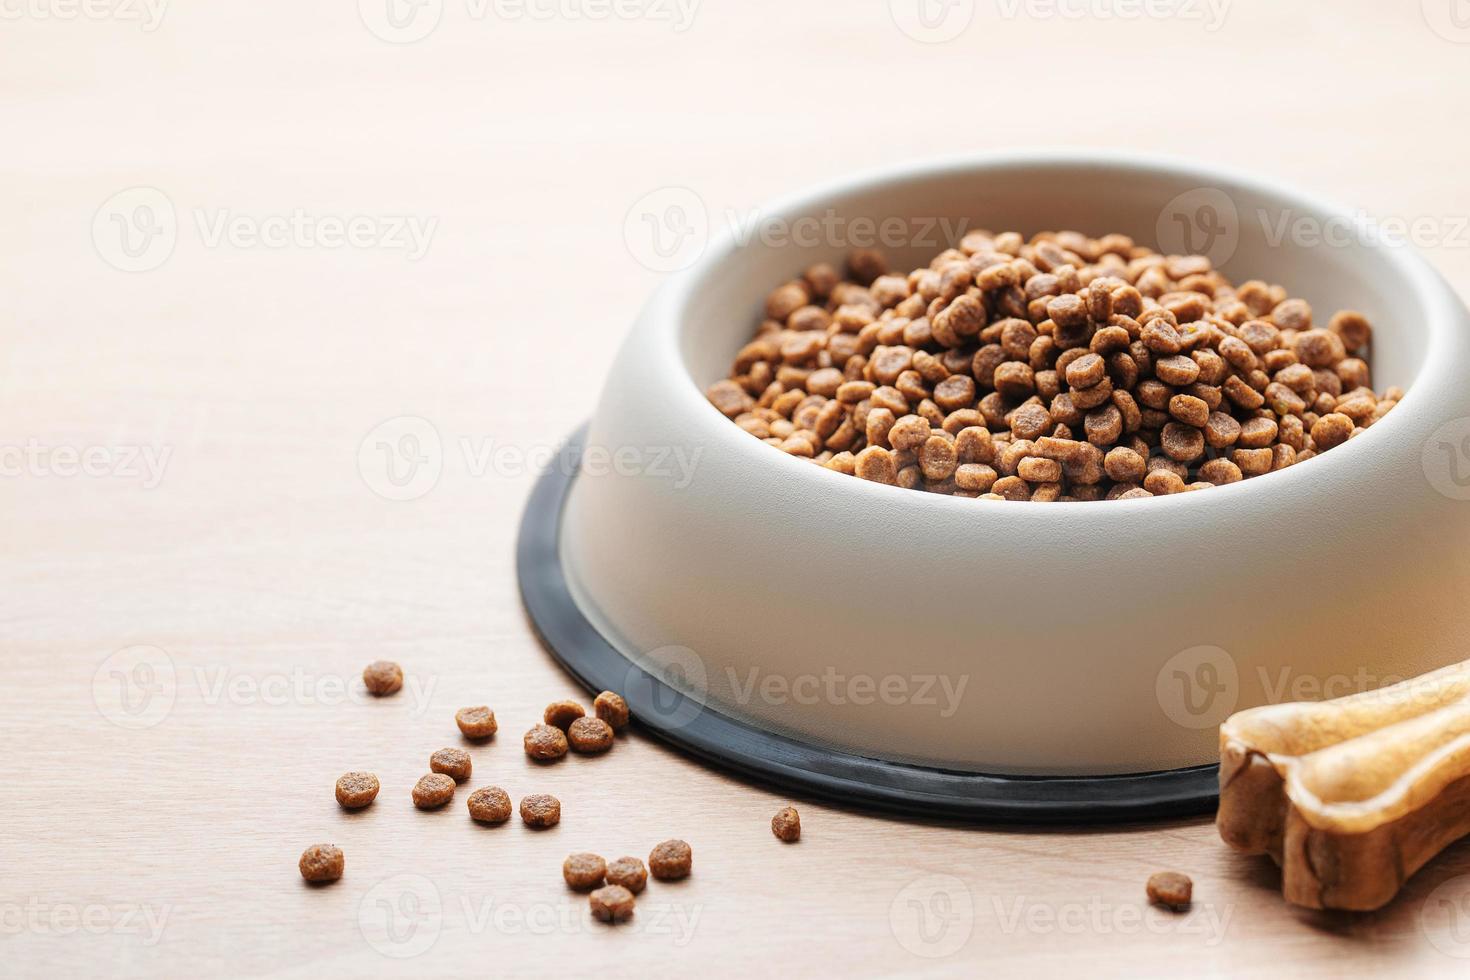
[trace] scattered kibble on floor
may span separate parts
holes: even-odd
[[[597,695],[593,703],[594,715],[605,722],[615,731],[621,731],[628,723],[630,719],[630,712],[626,700],[619,694],[609,691],[603,691]]]
[[[298,865],[301,876],[308,882],[317,883],[335,882],[343,876],[345,868],[345,858],[341,849],[332,844],[317,844],[308,848],[303,852]]]
[[[622,886],[635,895],[642,892],[646,886],[648,874],[643,862],[636,857],[621,857],[609,863],[606,870],[606,880],[608,884]]]
[[[566,732],[571,749],[584,754],[594,754],[607,751],[613,745],[614,735],[612,727],[600,718],[592,717],[582,717],[573,721]]]
[[[414,805],[421,810],[434,810],[446,804],[453,798],[456,782],[449,776],[442,773],[431,773],[422,777],[413,788],[412,797]]]
[[[566,756],[568,749],[568,740],[566,734],[560,729],[551,725],[541,724],[532,727],[526,734],[523,741],[525,751],[528,756],[539,761],[550,761]]]
[[[692,850],[689,844],[679,839],[671,839],[658,844],[650,854],[648,864],[653,877],[660,880],[678,880],[688,876],[692,869]]]
[[[508,821],[513,811],[511,799],[505,790],[497,786],[488,786],[474,791],[467,800],[470,816],[476,821],[489,824],[500,824]]]
[[[371,804],[380,792],[380,782],[373,773],[352,771],[340,776],[335,785],[335,797],[340,806],[349,810],[361,809]]]
[[[533,794],[525,797],[520,801],[519,809],[522,820],[529,828],[544,829],[557,825],[561,818],[561,804],[557,798],[548,794]]]
[[[1178,911],[1187,908],[1192,900],[1192,880],[1182,873],[1167,871],[1152,874],[1147,882],[1146,889],[1150,903],[1163,906]]]
[[[368,691],[374,696],[381,697],[393,694],[400,690],[403,684],[403,672],[399,665],[390,661],[379,660],[368,665],[363,672],[363,681]]]
[[[457,726],[465,737],[476,741],[491,738],[498,731],[498,724],[494,713],[488,706],[465,707],[456,712],[455,718]]]
[[[573,854],[565,859],[562,869],[563,877],[569,887],[579,891],[589,891],[604,884],[607,866],[603,858],[598,855],[586,852]]]
[[[472,758],[462,749],[448,747],[435,751],[430,758],[430,771],[450,776],[456,783],[462,783],[472,775]]]
[[[773,817],[771,821],[771,828],[774,835],[779,839],[786,842],[793,842],[798,841],[801,835],[801,824],[798,811],[794,807],[786,806],[779,810]]]
[[[573,722],[586,715],[586,711],[579,703],[569,700],[561,700],[548,705],[544,712],[544,724],[566,731]]]
[[[626,888],[618,885],[608,885],[592,892],[589,896],[589,906],[594,917],[600,921],[612,923],[626,920],[634,914],[635,900],[633,893]]]

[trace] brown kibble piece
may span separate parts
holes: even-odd
[[[544,724],[535,726],[526,733],[523,741],[526,754],[532,758],[543,761],[558,759],[566,754],[569,746],[566,734],[559,728]]]
[[[1167,384],[1178,386],[1191,384],[1199,378],[1200,366],[1191,358],[1184,355],[1172,355],[1155,360],[1154,366],[1157,377]]]
[[[630,713],[626,700],[620,695],[610,691],[602,691],[594,700],[593,707],[596,717],[604,721],[615,731],[619,731],[626,727],[630,719]]]
[[[609,885],[620,885],[634,894],[641,893],[646,886],[648,874],[643,862],[635,857],[623,857],[607,864],[606,880]]]
[[[767,296],[765,303],[765,314],[768,319],[784,322],[792,313],[806,305],[810,297],[806,285],[800,282],[793,281],[778,287]]]
[[[589,891],[602,885],[607,871],[607,866],[603,858],[595,854],[583,852],[570,855],[564,861],[562,871],[564,879],[570,888],[580,891]]]
[[[1242,472],[1236,464],[1224,458],[1218,458],[1207,461],[1199,468],[1199,476],[1203,481],[1216,485],[1222,485],[1237,482],[1243,478]]]
[[[933,435],[919,449],[919,465],[926,480],[933,481],[945,480],[953,475],[957,466],[957,455],[953,442],[941,435]]]
[[[1172,459],[1182,462],[1190,462],[1200,457],[1204,453],[1205,441],[1203,433],[1198,429],[1178,423],[1171,422],[1164,426],[1160,436],[1160,444],[1166,454]]]
[[[1178,911],[1187,908],[1192,900],[1192,881],[1188,876],[1175,872],[1158,872],[1149,877],[1146,888],[1149,902]]]
[[[1350,310],[1343,310],[1336,313],[1329,322],[1328,329],[1337,334],[1348,353],[1355,353],[1367,346],[1371,338],[1372,332],[1369,322],[1363,314]]]
[[[463,708],[456,712],[455,719],[457,725],[464,736],[469,739],[478,740],[488,739],[496,733],[498,726],[494,713],[486,706]]]
[[[1189,395],[1180,394],[1172,397],[1169,403],[1169,414],[1176,419],[1188,425],[1196,427],[1204,427],[1209,418],[1210,409],[1207,403],[1199,398]]]
[[[869,285],[880,276],[887,272],[888,266],[883,254],[877,249],[854,249],[847,257],[847,267],[854,280],[864,286]]]
[[[491,824],[500,824],[509,820],[512,812],[512,804],[509,795],[499,786],[488,786],[477,790],[470,795],[467,802],[470,815],[475,821]]]
[[[589,896],[589,905],[592,915],[600,921],[612,923],[624,921],[634,915],[635,901],[633,893],[623,886],[612,884],[593,891]]]
[[[368,691],[373,695],[379,697],[390,695],[400,690],[403,684],[403,672],[399,665],[391,661],[379,660],[368,665],[363,672],[363,681]]]
[[[1295,337],[1294,349],[1301,362],[1312,368],[1328,368],[1347,357],[1343,339],[1332,331],[1324,329],[1311,329],[1300,333]]]
[[[749,410],[755,403],[754,398],[733,380],[721,380],[710,386],[706,391],[707,398],[722,414],[732,419]]]
[[[557,825],[561,817],[561,805],[556,797],[546,794],[533,794],[525,797],[520,801],[519,810],[523,822],[529,827],[543,829]]]
[[[858,477],[865,480],[890,485],[897,485],[897,469],[892,454],[886,449],[876,446],[868,446],[857,455],[855,463],[855,472]]]
[[[579,703],[569,700],[561,700],[548,705],[544,713],[544,724],[566,731],[574,720],[585,716],[585,710]]]
[[[1353,420],[1347,415],[1335,412],[1323,416],[1310,428],[1312,439],[1318,451],[1330,449],[1346,441],[1352,433],[1354,426]]]
[[[1130,448],[1119,446],[1109,450],[1104,460],[1104,468],[1110,478],[1120,483],[1140,483],[1146,475],[1146,460],[1142,455]]]
[[[345,809],[354,810],[366,807],[374,801],[380,790],[380,783],[376,776],[370,773],[354,771],[343,774],[337,781],[335,787],[336,801]]]
[[[592,754],[604,752],[612,746],[614,739],[613,729],[607,722],[595,717],[582,717],[573,721],[567,732],[567,738],[572,750],[585,754]]]
[[[457,783],[461,783],[468,779],[472,772],[472,760],[468,753],[461,749],[453,748],[443,748],[433,753],[430,759],[430,768],[432,772],[446,775],[450,777]]]
[[[456,785],[455,780],[446,774],[435,772],[421,777],[412,790],[412,799],[415,806],[422,810],[432,810],[443,806],[452,799]]]
[[[1078,389],[1091,388],[1101,381],[1105,375],[1106,367],[1102,357],[1095,353],[1087,353],[1073,360],[1067,365],[1065,373],[1067,382],[1071,387]]]
[[[786,842],[794,842],[800,839],[801,831],[800,817],[797,810],[789,805],[776,812],[771,821],[771,828],[774,835],[779,839]]]
[[[316,883],[334,882],[342,878],[345,868],[345,858],[342,850],[334,845],[326,844],[318,844],[307,848],[300,857],[298,865],[300,874],[307,882]]]
[[[1054,482],[1060,480],[1062,472],[1061,464],[1055,460],[1039,457],[1026,457],[1020,460],[1016,474],[1028,482],[1037,483]]]
[[[685,841],[672,838],[657,845],[650,854],[648,865],[654,878],[661,880],[677,880],[688,876],[692,869],[692,849]]]

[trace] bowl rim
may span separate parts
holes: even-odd
[[[1357,241],[1347,247],[1372,251],[1424,305],[1427,342],[1418,371],[1396,409],[1346,445],[1308,460],[1312,467],[1295,465],[1231,484],[1215,486],[1210,494],[1180,493],[1146,499],[1074,501],[1064,508],[1006,506],[999,510],[1020,520],[1057,519],[1064,513],[1094,521],[1098,512],[1136,518],[1140,508],[1216,507],[1258,492],[1253,486],[1265,478],[1280,492],[1304,480],[1327,484],[1374,474],[1371,467],[1357,466],[1359,456],[1388,447],[1428,404],[1432,390],[1453,377],[1453,366],[1446,352],[1455,345],[1454,330],[1468,320],[1465,306],[1434,269],[1408,242],[1389,246],[1380,237],[1372,242]],[[903,161],[832,179],[778,198],[758,209],[763,216],[790,219],[825,208],[834,199],[949,176],[1005,169],[1099,167],[1201,181],[1201,186],[1231,187],[1286,201],[1304,212],[1348,219],[1363,213],[1276,179],[1177,155],[1068,147],[1026,147]],[[976,505],[976,499],[923,492],[858,479],[814,465],[750,437],[710,403],[682,353],[681,340],[700,288],[735,253],[758,245],[751,241],[742,244],[729,229],[719,232],[697,261],[668,279],[646,312],[660,345],[651,356],[673,359],[659,368],[679,375],[670,410],[685,413],[692,426],[708,427],[707,448],[748,461],[754,472],[773,465],[794,488],[829,494],[895,494],[913,513],[922,511],[945,518]]]

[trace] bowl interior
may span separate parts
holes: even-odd
[[[734,354],[755,333],[765,294],[815,261],[839,262],[853,246],[882,248],[894,269],[918,268],[971,229],[1016,230],[1027,236],[1043,230],[1075,229],[1095,236],[1118,231],[1161,251],[1207,253],[1234,283],[1256,278],[1283,285],[1291,295],[1307,299],[1320,326],[1339,308],[1364,312],[1376,328],[1371,357],[1374,387],[1411,386],[1428,353],[1434,316],[1411,271],[1414,260],[1406,246],[1376,244],[1363,218],[1270,183],[1188,164],[1114,159],[1084,161],[1042,155],[924,166],[891,176],[846,181],[764,209],[759,222],[716,244],[690,278],[677,315],[678,347],[691,381],[701,389],[726,375]]]

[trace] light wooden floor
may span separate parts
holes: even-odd
[[[1218,27],[1182,14],[1164,19],[1041,16],[1051,7],[979,0],[963,33],[933,44],[956,20],[904,34],[885,2],[704,1],[686,30],[653,15],[639,20],[507,17],[467,0],[445,0],[438,28],[415,43],[391,44],[425,25],[338,3],[173,4],[152,31],[120,0],[106,19],[56,19],[62,0],[6,5],[0,40],[0,464],[0,664],[0,973],[13,976],[588,973],[1278,976],[1463,975],[1470,950],[1470,847],[1453,848],[1382,914],[1312,915],[1283,906],[1271,867],[1227,853],[1207,820],[1091,831],[995,829],[884,819],[800,800],[806,837],[781,847],[766,826],[784,796],[710,771],[635,734],[606,757],[532,769],[517,741],[546,701],[576,692],[531,637],[515,593],[510,548],[530,479],[515,459],[553,445],[588,414],[622,332],[660,277],[625,240],[624,217],[645,193],[690,188],[715,219],[825,177],[907,158],[1034,143],[1134,148],[1196,156],[1285,178],[1383,215],[1427,219],[1441,232],[1425,250],[1463,294],[1470,294],[1464,120],[1470,113],[1470,48],[1441,3],[1236,1]],[[505,737],[475,754],[475,783],[561,796],[565,823],[549,834],[471,826],[460,801],[440,814],[415,813],[407,795],[432,750],[455,743],[454,709],[489,702]],[[697,872],[684,884],[650,887],[630,927],[594,928],[558,878],[569,851],[640,855],[669,835],[692,841]],[[406,416],[429,419],[441,441],[438,484],[413,501],[387,501],[359,473],[359,446],[377,425]],[[1185,918],[1142,909],[1142,881],[1161,866],[1193,874],[1198,904]],[[399,659],[416,687],[374,704],[342,694],[366,661]],[[365,216],[358,246],[334,247],[330,225],[275,245],[251,237],[298,212],[315,220]],[[294,867],[302,847],[323,840],[345,847],[348,877],[329,889],[304,888]],[[352,767],[377,771],[385,791],[371,810],[347,817],[331,801],[334,777]],[[429,236],[425,255],[405,254],[397,217]],[[1441,898],[1463,903],[1456,933]]]

